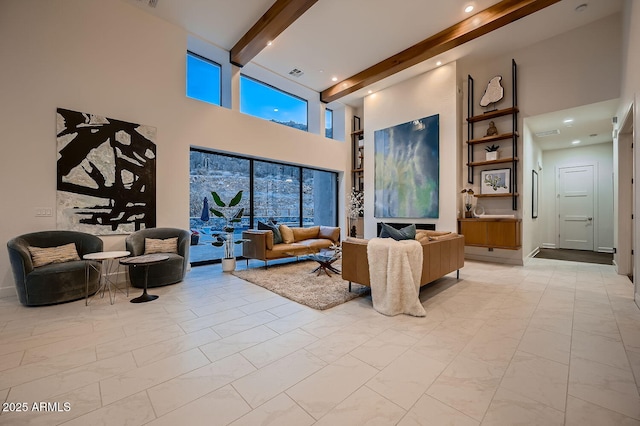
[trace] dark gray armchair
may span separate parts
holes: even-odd
[[[28,246],[46,248],[59,246],[71,243],[75,243],[78,254],[81,259],[85,254],[103,251],[103,241],[96,236],[76,231],[42,231],[22,235],[11,239],[7,244],[11,264],[18,296],[20,303],[27,306],[48,305],[76,300],[85,297],[86,291],[86,271],[89,270],[88,288],[89,294],[93,294],[97,291],[99,284],[101,269],[100,263],[92,262],[96,268],[87,268],[87,263],[92,261],[79,260],[50,264],[34,268]]]
[[[178,242],[177,253],[162,253],[168,255],[170,260],[157,264],[148,267],[148,288],[157,287],[176,283],[182,281],[186,273],[189,260],[190,232],[186,230],[174,228],[149,228],[132,233],[125,239],[126,249],[131,252],[131,256],[137,256],[145,254],[145,238],[158,239],[165,239],[178,237]],[[144,268],[138,268],[129,266],[129,276],[132,286],[139,288],[144,288]]]

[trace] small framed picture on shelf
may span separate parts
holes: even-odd
[[[511,193],[511,182],[510,178],[511,170],[510,168],[503,168],[505,169],[485,170],[481,172],[481,194],[485,195],[502,194],[507,194]]]

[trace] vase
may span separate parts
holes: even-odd
[[[222,259],[222,268],[223,272],[231,272],[235,270],[236,266],[236,260],[235,258],[231,258],[229,259]]]

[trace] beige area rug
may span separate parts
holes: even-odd
[[[339,274],[331,273],[331,278],[324,273],[310,273],[319,265],[313,261],[302,261],[270,266],[266,269],[262,267],[234,271],[233,275],[252,283],[258,285],[286,298],[318,310],[325,310],[348,301],[365,294],[370,294],[370,287],[352,283],[352,292],[348,292],[348,281],[343,280]],[[338,269],[342,268],[340,263],[333,264]]]

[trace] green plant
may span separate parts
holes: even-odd
[[[499,148],[500,147],[496,145],[493,145],[485,147],[485,150],[488,152],[494,152],[498,150]]]
[[[242,201],[243,192],[241,189],[227,204],[223,201],[217,192],[212,191],[211,194],[216,207],[210,207],[210,212],[216,216],[225,220],[225,224],[221,232],[215,232],[211,234],[217,239],[211,243],[218,248],[224,246],[224,259],[231,259],[235,258],[233,247],[234,244],[239,244],[248,240],[242,239],[234,240],[235,223],[240,223],[245,209],[237,206]]]

